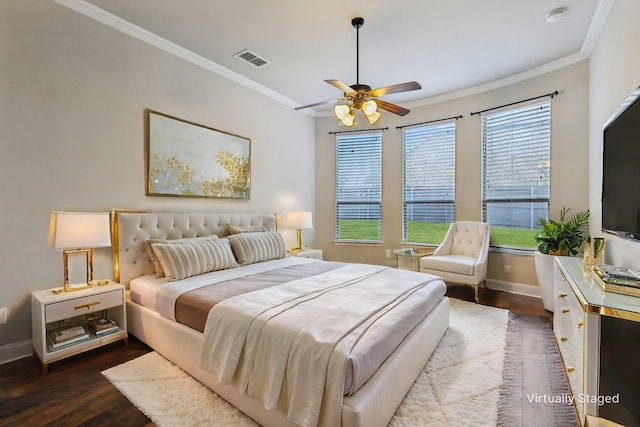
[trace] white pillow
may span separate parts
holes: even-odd
[[[265,232],[268,230],[263,226],[234,226],[230,224],[227,225],[227,230],[230,235],[233,234],[245,233],[250,232]]]
[[[287,253],[284,240],[280,233],[274,232],[252,232],[250,233],[243,233],[231,235],[227,237],[231,244],[234,253],[239,264],[244,265],[275,259],[280,259],[286,257]]]
[[[185,242],[177,244],[167,243],[155,243],[151,245],[161,264],[165,274],[172,281],[179,280],[208,272],[231,268],[238,266],[229,243],[226,239],[214,240],[203,239],[193,242]]]
[[[218,240],[218,236],[216,235],[209,236],[190,238],[168,240],[166,239],[149,239],[145,241],[145,248],[150,259],[154,267],[157,278],[164,277],[165,273],[160,262],[152,248],[153,243],[157,243],[180,244],[200,241],[204,239],[209,240]]]

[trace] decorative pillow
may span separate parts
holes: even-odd
[[[235,226],[228,224],[227,227],[228,232],[230,235],[251,232],[265,232],[268,230],[263,226],[245,226],[243,227],[239,226]]]
[[[151,246],[156,243],[179,244],[194,242],[205,240],[218,240],[218,236],[216,235],[209,236],[190,238],[168,240],[166,239],[149,239],[144,242],[147,253],[154,267],[157,278],[164,277],[165,273],[161,264]]]
[[[213,271],[231,268],[238,266],[228,241],[224,240],[205,240],[197,242],[177,244],[154,243],[152,247],[161,263],[166,276],[172,281],[179,280]]]
[[[287,253],[284,240],[280,233],[274,232],[255,232],[251,233],[243,233],[227,236],[237,260],[240,265],[245,265],[268,260],[284,258]]]

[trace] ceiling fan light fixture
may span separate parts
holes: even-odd
[[[375,111],[373,113],[365,115],[370,124],[374,124],[380,119],[381,115],[379,112]]]
[[[342,124],[349,127],[355,125],[355,116],[349,105],[336,105],[334,108],[334,113],[336,117],[342,122]]]
[[[373,100],[368,100],[362,104],[362,110],[365,114],[367,116],[371,115],[377,111],[377,105],[375,101]]]
[[[353,113],[349,113],[342,119],[341,120],[342,124],[348,127],[350,127],[357,123],[355,123],[355,116]]]
[[[336,105],[334,108],[334,115],[340,120],[341,120],[348,115],[350,111],[350,107],[347,105]]]

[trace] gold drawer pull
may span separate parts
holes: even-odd
[[[560,340],[561,342],[565,342],[569,339],[566,337],[562,336],[561,338],[560,336]]]
[[[567,295],[566,293],[562,292],[557,295],[561,298],[565,298]]]
[[[572,367],[567,367],[567,372],[570,373],[574,371],[576,369]]]
[[[578,322],[577,324],[578,328],[580,328],[585,324],[582,322]]]
[[[570,309],[566,308],[564,308],[563,310],[562,308],[562,313],[563,313],[565,314],[570,312]]]
[[[74,307],[75,310],[86,308],[88,311],[92,306],[100,304],[99,300],[94,302],[92,302],[85,304],[79,305]]]

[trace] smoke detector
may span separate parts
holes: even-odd
[[[549,23],[554,23],[564,18],[567,12],[567,9],[563,7],[559,7],[559,8],[554,9],[549,12],[545,15],[546,22]]]

